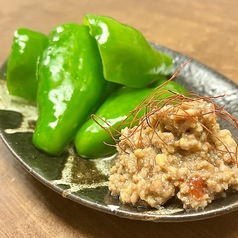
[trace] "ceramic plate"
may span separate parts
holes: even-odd
[[[34,176],[44,184],[63,196],[76,202],[97,210],[122,217],[137,220],[147,220],[159,222],[167,222],[190,221],[209,218],[230,212],[238,209],[238,194],[234,193],[228,193],[226,197],[218,199],[202,210],[194,211],[184,211],[181,206],[176,200],[172,200],[158,210],[153,209],[137,208],[127,205],[121,204],[118,199],[111,197],[108,191],[107,183],[109,172],[115,158],[106,158],[99,160],[85,160],[77,156],[73,146],[69,146],[68,150],[59,157],[55,157],[49,156],[41,152],[34,147],[31,142],[32,134],[37,116],[37,111],[36,106],[18,98],[9,96],[7,92],[5,76],[6,68],[6,64],[1,66],[0,77],[0,134],[3,140],[19,162]],[[227,94],[227,97],[216,98],[216,103],[221,106],[225,105],[226,110],[238,119],[238,86],[225,77],[204,65],[192,59],[181,71],[176,81],[190,91],[193,91],[201,95],[218,95]],[[151,44],[156,49],[169,54],[173,57],[176,70],[182,64],[186,62],[189,58],[179,53],[159,45]],[[233,136],[237,141],[238,136],[236,132]]]

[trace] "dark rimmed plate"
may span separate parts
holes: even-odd
[[[6,64],[3,64],[0,70],[0,134],[2,139],[16,158],[27,170],[30,173],[47,186],[67,198],[81,204],[97,210],[122,217],[136,220],[140,220],[162,222],[172,222],[191,221],[210,218],[233,211],[238,210],[238,194],[230,192],[227,196],[216,200],[204,209],[196,211],[184,211],[178,201],[172,200],[159,210],[132,207],[127,205],[121,204],[118,199],[111,197],[107,188],[107,181],[110,168],[113,162],[114,158],[106,158],[98,160],[85,160],[78,157],[75,153],[73,146],[69,146],[68,150],[60,157],[55,157],[49,156],[41,152],[34,147],[31,142],[31,138],[37,114],[36,106],[18,98],[7,95],[5,76],[6,68]],[[228,79],[210,68],[200,63],[195,60],[191,60],[181,71],[176,80],[187,89],[201,95],[205,95],[209,96],[226,94],[228,96],[215,99],[217,104],[223,107],[235,117],[238,118],[238,86]],[[173,57],[176,69],[190,59],[186,56],[174,51],[159,45],[151,44],[156,49],[169,54]],[[238,137],[237,133],[232,131],[236,141]],[[224,124],[222,127],[230,127]]]

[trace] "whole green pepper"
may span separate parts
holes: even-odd
[[[40,58],[38,70],[39,81],[37,99],[39,110],[39,117],[37,121],[35,131],[33,135],[33,142],[35,146],[52,155],[60,155],[74,136],[77,129],[85,120],[90,114],[92,109],[102,97],[107,82],[103,76],[101,58],[95,40],[89,33],[89,27],[72,23],[68,23],[59,26],[52,30],[48,38],[48,46]]]
[[[37,79],[36,75],[37,61],[40,54],[41,54],[47,43],[47,36],[41,33],[24,28],[20,28],[15,31],[12,45],[10,55],[8,60],[7,69],[7,84],[8,90],[10,94],[24,98],[31,101],[36,101],[37,89]]]
[[[128,86],[134,88],[141,88],[146,86],[153,80],[160,77],[160,75],[167,75],[172,72],[173,66],[172,57],[157,51],[152,48],[141,33],[132,27],[118,22],[110,17],[91,15],[85,15],[84,20],[84,24],[89,26],[91,35],[96,39],[97,43],[102,59],[104,76],[106,80]]]
[[[127,118],[129,114],[136,106],[140,104],[147,95],[152,92],[153,88],[134,89],[126,87],[122,87],[117,90],[108,97],[95,114],[98,117],[94,118],[99,122],[97,123],[91,119],[85,122],[79,130],[75,138],[75,143],[77,152],[81,157],[88,158],[98,158],[113,154],[116,150],[114,146],[110,146],[105,144],[106,143],[111,145],[116,144],[112,138],[106,130],[101,127],[109,128],[108,124],[113,128],[119,130],[127,126],[129,126],[133,118],[131,118],[121,125],[122,122]],[[170,81],[163,87],[165,90],[169,90],[181,93],[185,92],[185,89],[174,81]],[[159,98],[161,99],[169,96],[173,93],[167,92]],[[143,115],[144,111],[142,109],[137,116],[139,117]],[[113,133],[113,129],[109,130]],[[98,120],[99,117],[103,120]],[[164,81],[159,82],[163,83]]]

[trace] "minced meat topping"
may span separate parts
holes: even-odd
[[[158,208],[165,203],[171,198],[175,196],[180,199],[185,209],[191,208],[194,209],[206,207],[214,198],[218,194],[222,194],[229,188],[238,190],[237,145],[228,129],[221,130],[218,123],[213,103],[199,99],[180,103],[177,105],[166,105],[157,110],[155,109],[146,120],[142,121],[139,126],[131,128],[126,128],[121,131],[121,136],[117,148],[119,153],[118,158],[111,170],[111,174],[109,180],[109,189],[113,196],[118,196],[123,203],[135,205],[139,202],[144,201],[152,207]]]

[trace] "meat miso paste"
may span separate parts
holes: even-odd
[[[111,174],[109,180],[109,189],[113,196],[118,196],[123,203],[135,205],[142,200],[152,207],[158,208],[172,197],[175,196],[180,199],[185,209],[196,209],[205,207],[214,200],[217,194],[224,195],[228,187],[238,191],[238,173],[236,153],[237,145],[231,135],[230,131],[225,129],[221,130],[217,121],[217,116],[215,112],[215,107],[213,103],[201,99],[182,101],[175,105],[165,105],[151,111],[148,115],[141,119],[139,126],[122,130],[120,140],[117,146],[119,156],[111,170]]]

